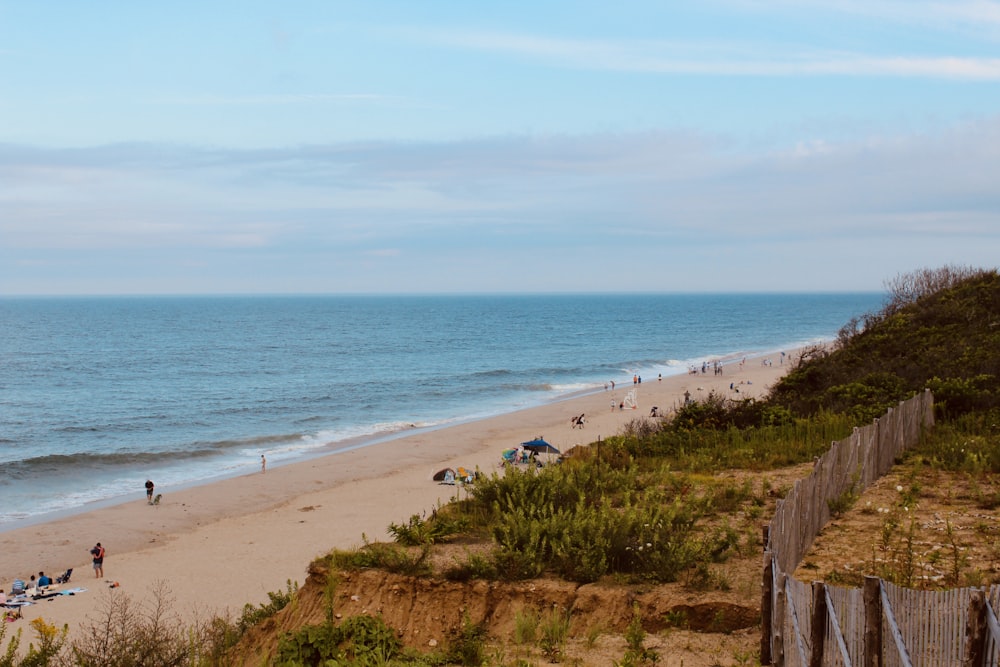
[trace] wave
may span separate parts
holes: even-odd
[[[175,461],[179,458],[197,459],[218,455],[219,451],[211,449],[200,449],[198,450],[151,452],[80,453],[68,454],[53,454],[6,462],[4,466],[5,474],[16,478],[61,472],[66,470],[104,468],[111,466],[153,465],[158,463]]]
[[[266,435],[247,438],[192,443],[187,447],[162,450],[121,450],[110,452],[82,452],[62,454],[51,454],[3,462],[5,474],[15,478],[24,478],[41,474],[53,474],[67,470],[141,466],[148,467],[188,460],[194,461],[223,456],[243,450],[256,450],[294,442],[302,442],[306,436],[301,433],[276,435]]]
[[[469,377],[476,378],[491,378],[508,376],[514,374],[514,372],[508,369],[492,369],[494,370],[479,371],[471,373]]]

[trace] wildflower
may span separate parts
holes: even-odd
[[[645,546],[647,547],[645,548],[650,548],[652,547],[651,543],[649,543],[647,542]]]
[[[896,488],[897,492],[902,492],[903,490],[903,486],[899,485],[897,485]]]

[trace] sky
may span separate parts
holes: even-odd
[[[769,0],[480,2],[291,0],[145,3],[0,0],[0,295],[307,293],[811,292],[879,291],[897,275],[944,265],[995,269],[1000,257],[1000,1]]]

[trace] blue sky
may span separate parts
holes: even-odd
[[[810,291],[880,290],[896,274],[948,264],[994,268],[1000,255],[1000,1],[899,1],[504,2],[28,2],[0,0],[0,294]]]

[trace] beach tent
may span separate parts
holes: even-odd
[[[559,450],[542,438],[537,438],[533,440],[521,443],[523,449],[537,453],[556,454],[560,454]]]
[[[446,468],[439,471],[433,475],[433,480],[445,484],[455,484],[456,474],[452,468]]]
[[[526,450],[534,452],[537,454],[560,454],[560,451],[542,438],[537,438],[533,440],[521,443],[521,446]]]

